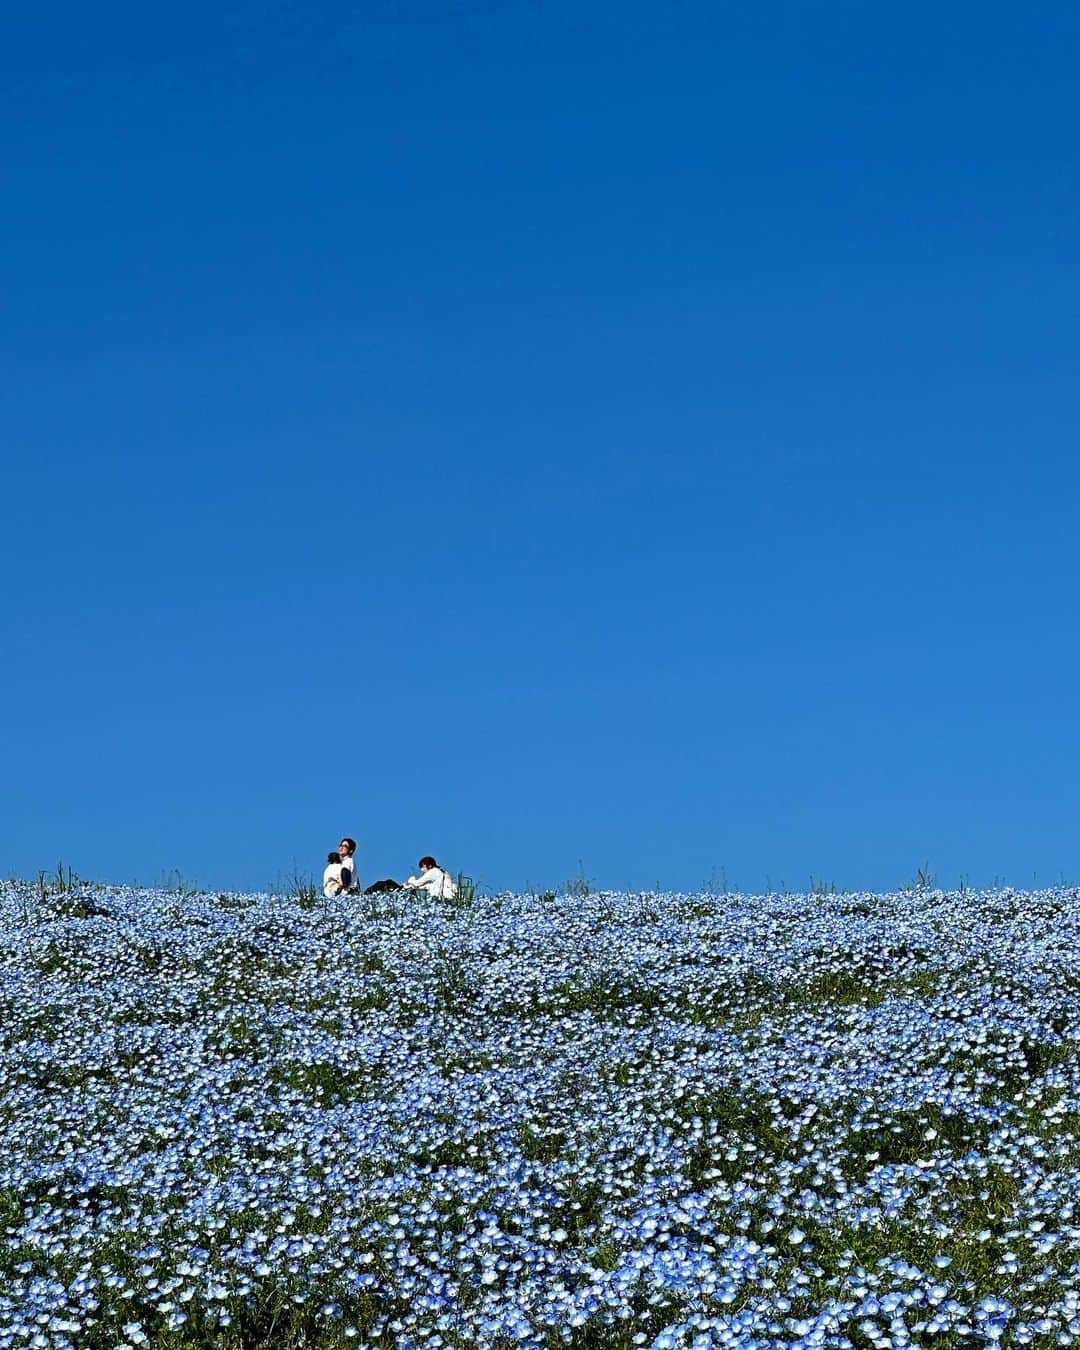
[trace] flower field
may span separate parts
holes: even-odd
[[[420,896],[329,900],[105,888],[56,890],[12,882],[0,887],[0,1347],[679,1347],[1080,1345],[1080,891],[750,896],[608,894],[481,897],[460,908]]]

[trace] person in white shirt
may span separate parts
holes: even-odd
[[[324,897],[333,898],[341,894],[344,888],[342,881],[342,860],[339,852],[333,851],[327,855],[328,860],[323,877],[323,887]]]
[[[419,860],[419,875],[410,877],[404,884],[405,888],[416,890],[422,889],[435,898],[454,899],[457,892],[456,884],[447,872],[438,865],[434,857],[426,856]]]

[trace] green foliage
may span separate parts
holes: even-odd
[[[313,877],[301,874],[294,860],[293,872],[289,885],[289,895],[296,900],[300,908],[307,910],[315,909],[322,899],[321,889]]]
[[[890,997],[915,994],[925,996],[936,992],[941,980],[940,972],[927,970],[895,979],[869,979],[866,972],[853,966],[842,970],[823,972],[804,984],[793,986],[783,991],[781,997],[784,1006],[789,1009],[822,1005],[841,1007],[852,1005],[878,1007]]]
[[[0,1188],[0,1234],[21,1220],[23,1207],[18,1193],[10,1187]]]
[[[467,976],[464,960],[460,953],[446,948],[439,948],[434,955],[432,967],[435,976],[434,991],[437,1006],[446,1011],[457,1011],[465,1007],[472,1001],[473,992]]]
[[[41,956],[37,960],[36,965],[40,974],[47,976],[54,974],[65,968],[68,963],[68,955],[60,944],[55,940],[50,940]]]
[[[933,890],[936,886],[936,875],[931,871],[929,862],[925,862],[917,868],[915,877],[903,889],[919,892]]]
[[[537,1004],[537,1011],[541,1007],[556,1009],[563,1013],[591,1012],[600,1019],[607,1019],[625,1009],[655,1010],[663,1004],[662,991],[656,987],[636,982],[620,976],[617,971],[600,971],[586,983],[565,979],[551,989],[550,996]]]
[[[474,878],[462,872],[458,873],[455,879],[456,893],[451,903],[454,909],[466,910],[472,907],[478,897],[478,885]]]
[[[346,1103],[371,1098],[373,1087],[382,1082],[381,1072],[366,1065],[349,1068],[332,1061],[315,1061],[310,1063],[297,1062],[276,1068],[272,1076],[276,1084],[322,1106]]]
[[[714,1173],[735,1182],[749,1169],[755,1170],[755,1161],[764,1156],[794,1160],[801,1156],[801,1145],[798,1138],[788,1127],[786,1119],[763,1094],[751,1088],[728,1084],[693,1095],[680,1104],[680,1114],[686,1119],[696,1116],[702,1123],[702,1135],[690,1148],[686,1169],[688,1177],[696,1184],[703,1182],[707,1173]]]
[[[572,1180],[565,1196],[553,1208],[553,1217],[567,1230],[570,1243],[579,1242],[587,1231],[600,1224],[604,1216],[605,1200],[602,1184],[598,1180],[582,1181]]]
[[[602,1081],[609,1082],[616,1087],[625,1088],[629,1087],[633,1081],[634,1075],[634,1066],[624,1061],[616,1061],[608,1065],[601,1065],[599,1072]]]
[[[990,1134],[986,1122],[973,1122],[961,1114],[944,1112],[940,1107],[931,1104],[919,1109],[899,1109],[886,1112],[852,1136],[851,1146],[844,1151],[843,1173],[851,1180],[864,1181],[874,1168],[889,1164],[910,1164],[932,1153],[939,1157],[944,1151],[960,1157],[971,1150],[984,1148]]]
[[[1010,1228],[1021,1188],[1016,1179],[997,1167],[976,1178],[956,1178],[945,1184],[940,1196],[941,1217],[951,1231],[944,1248],[952,1259],[951,1277],[968,1279],[976,1293],[995,1291],[1001,1236]],[[866,1270],[900,1259],[925,1270],[931,1269],[935,1257],[943,1251],[943,1242],[924,1224],[912,1224],[904,1213],[868,1226],[824,1229],[812,1221],[800,1221],[816,1258],[823,1264],[834,1265],[838,1257],[848,1258]]]
[[[70,893],[76,890],[80,883],[79,877],[69,865],[66,873],[62,861],[57,864],[57,869],[53,885],[58,894]]]
[[[83,880],[69,865],[66,869],[63,862],[58,862],[55,874],[49,877],[44,870],[39,871],[37,881],[37,896],[40,906],[52,916],[63,918],[87,919],[107,912],[90,895],[94,884]],[[28,895],[23,891],[23,910],[24,920],[29,921]]]
[[[718,874],[714,866],[702,888],[705,894],[710,896],[727,895],[730,889],[725,867],[721,867]]]
[[[267,1040],[263,1033],[263,1029],[253,1017],[245,1012],[238,1012],[231,1017],[225,1025],[220,1034],[220,1053],[225,1057],[257,1060],[263,1058],[266,1052]],[[271,1046],[280,1041],[280,1036],[271,1039]]]
[[[565,1140],[565,1133],[561,1131],[551,1131],[543,1130],[526,1121],[522,1125],[519,1132],[518,1141],[522,1155],[531,1161],[551,1163],[559,1159]]]
[[[361,1014],[371,1011],[384,1011],[390,1007],[392,999],[391,993],[384,985],[372,983],[363,993],[349,997],[342,1006],[354,1014]]]
[[[185,879],[178,867],[162,872],[158,888],[167,892],[171,892],[181,898],[190,897],[200,894],[200,889],[196,881]]]
[[[583,862],[579,859],[579,870],[577,876],[567,881],[563,888],[566,894],[579,898],[585,898],[591,894],[593,887],[591,880],[586,875]]]

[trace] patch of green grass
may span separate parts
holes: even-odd
[[[339,1064],[325,1061],[316,1061],[309,1064],[299,1063],[278,1067],[271,1072],[271,1081],[282,1087],[286,1087],[321,1105],[333,1105],[370,1099],[376,1086],[381,1085],[382,1075],[367,1065],[349,1069]]]
[[[193,1300],[189,1307],[188,1322],[176,1332],[168,1331],[159,1315],[148,1309],[139,1309],[143,1326],[149,1337],[145,1350],[315,1350],[341,1350],[356,1345],[356,1338],[346,1336],[345,1329],[350,1326],[363,1335],[371,1328],[380,1314],[405,1312],[405,1305],[364,1294],[335,1301],[343,1314],[340,1319],[323,1318],[318,1310],[323,1304],[322,1290],[315,1290],[300,1303],[295,1302],[288,1287],[266,1286],[247,1299],[232,1298],[221,1306],[230,1316],[230,1325],[223,1325],[215,1312]],[[121,1326],[132,1318],[131,1305],[117,1301],[114,1307],[103,1307],[100,1323],[81,1338],[79,1344],[87,1350],[110,1350],[123,1341]],[[390,1336],[374,1344],[387,1347],[394,1343]]]
[[[587,983],[565,980],[556,985],[535,1002],[534,1012],[551,1010],[562,1013],[591,1012],[601,1019],[631,1009],[652,1012],[663,1005],[663,995],[660,989],[626,980],[614,971],[603,971]]]
[[[609,1272],[616,1269],[620,1261],[622,1254],[617,1246],[613,1242],[607,1241],[599,1244],[587,1257],[596,1268]]]
[[[16,1226],[21,1220],[23,1215],[23,1205],[19,1195],[13,1188],[0,1188],[0,1232]]]
[[[85,894],[67,894],[53,905],[53,913],[55,917],[60,918],[82,920],[109,915],[109,911],[103,907],[93,898]]]
[[[167,950],[162,944],[150,943],[136,949],[138,964],[149,974],[159,974],[167,963],[169,954]]]
[[[475,879],[460,871],[455,878],[456,893],[452,900],[447,901],[451,907],[458,910],[469,910],[474,904],[478,897],[478,887]]]
[[[1048,1040],[1025,1038],[1020,1045],[1019,1050],[1024,1062],[1024,1080],[1018,1086],[1026,1085],[1026,1080],[1040,1076],[1059,1066],[1080,1063],[1080,1043],[1070,1039]]]
[[[483,1140],[468,1141],[457,1135],[425,1143],[410,1154],[410,1161],[422,1167],[431,1167],[436,1169],[456,1167],[466,1167],[478,1171],[486,1171],[488,1164]],[[471,1146],[475,1152],[468,1152]]]
[[[1047,1143],[1071,1146],[1080,1136],[1080,1112],[1074,1100],[1070,1106],[1059,1110],[1059,1105],[1066,1096],[1065,1088],[1055,1088],[1044,1094],[1038,1106],[1034,1108],[1025,1123],[1025,1129]]]
[[[35,963],[38,972],[44,976],[49,976],[67,968],[70,961],[70,954],[58,943],[54,940],[50,940],[42,954],[38,957]]]
[[[598,1068],[598,1075],[601,1081],[622,1088],[629,1087],[633,1081],[634,1073],[634,1067],[625,1061],[616,1061],[609,1064],[601,1064]]]
[[[776,1012],[776,1001],[779,996],[778,986],[771,980],[753,969],[732,973],[731,981],[725,981],[705,997],[680,993],[676,998],[675,1006],[686,1020],[692,1025],[714,1029],[737,1030],[756,1024],[768,1013]]]
[[[603,1218],[606,1200],[601,1183],[597,1181],[581,1181],[575,1178],[570,1181],[568,1188],[550,1214],[549,1221],[561,1224],[568,1233],[568,1241],[572,1244],[580,1243],[585,1232],[598,1226]]]
[[[390,1007],[393,1000],[391,993],[383,984],[372,983],[368,988],[345,999],[340,1005],[343,1012],[349,1012],[355,1014],[373,1011],[385,1011]]]
[[[40,1247],[24,1243],[7,1247],[0,1245],[0,1276],[14,1277],[18,1266],[29,1264],[35,1274],[44,1274],[48,1268],[49,1262]]]
[[[475,999],[475,992],[468,978],[464,959],[441,951],[436,957],[435,966],[434,995],[437,1008],[449,1012],[465,1012]]]
[[[868,984],[865,974],[852,968],[838,971],[822,972],[804,985],[797,986],[789,992],[785,991],[784,1004],[788,1007],[827,1003],[833,1006],[844,1006],[864,1001],[868,994]]]
[[[988,1106],[999,1104],[1005,1099],[1030,1090],[1036,1080],[1063,1066],[1080,1064],[1080,1043],[1070,1038],[1057,1039],[1026,1037],[1015,1043],[989,1042],[972,1049],[952,1055],[943,1065],[951,1072],[968,1076],[976,1071],[987,1076],[980,1093],[981,1104]]]
[[[289,881],[289,896],[297,902],[299,908],[307,910],[315,909],[323,899],[321,887],[311,875],[302,875],[294,859],[292,876]]]
[[[912,973],[894,981],[888,982],[884,987],[886,997],[912,995],[928,998],[934,996],[940,991],[943,979],[943,972],[927,968]]]
[[[579,870],[577,876],[567,881],[563,887],[565,894],[578,898],[587,898],[592,891],[592,884],[585,872],[583,862],[579,861]]]
[[[731,985],[718,988],[708,999],[692,1002],[683,995],[677,1004],[690,1024],[742,1033],[751,1031],[765,1020],[771,1021],[814,1009],[853,1006],[877,1008],[893,997],[930,998],[940,990],[942,974],[929,968],[894,978],[874,981],[872,976],[854,969],[823,972],[804,983],[776,982],[755,971],[745,972]]]
[[[527,1121],[522,1124],[518,1134],[518,1144],[523,1156],[531,1161],[550,1163],[556,1161],[561,1154],[566,1138],[564,1131],[548,1131],[540,1129]]]
[[[216,908],[229,912],[242,912],[252,908],[255,903],[251,897],[227,893],[218,893],[216,897]]]
[[[704,1133],[690,1145],[684,1165],[685,1176],[695,1185],[703,1184],[707,1172],[717,1172],[728,1181],[739,1180],[747,1169],[760,1169],[767,1159],[796,1160],[804,1154],[799,1139],[787,1129],[782,1110],[784,1103],[775,1104],[760,1092],[734,1085],[723,1085],[684,1099],[680,1104],[679,1117],[685,1121],[695,1118],[701,1121]]]
[[[107,1069],[100,1066],[89,1067],[78,1064],[53,1061],[38,1067],[27,1079],[29,1086],[39,1091],[71,1090],[83,1088],[94,1078],[110,1078],[113,1074]]]
[[[878,1007],[890,997],[915,994],[929,996],[937,992],[941,979],[940,971],[925,969],[893,978],[882,979],[876,972],[861,969],[853,955],[851,964],[843,969],[822,972],[803,984],[789,985],[781,989],[780,998],[785,1009],[823,1005],[842,1007],[854,1005]],[[927,954],[922,952],[906,952],[901,955],[917,960],[927,960]]]
[[[444,1079],[451,1080],[463,1073],[481,1073],[490,1071],[499,1062],[505,1064],[509,1062],[505,1057],[500,1061],[487,1051],[463,1049],[459,1051],[451,1051],[435,1049],[431,1059],[432,1066],[437,1069]]]
[[[939,1196],[936,1208],[950,1230],[947,1236],[939,1236],[929,1224],[915,1222],[909,1215],[852,1226],[826,1226],[805,1215],[798,1220],[816,1261],[830,1269],[836,1269],[838,1257],[850,1257],[866,1270],[898,1258],[931,1274],[935,1257],[946,1255],[951,1258],[947,1280],[971,1280],[978,1291],[991,1293],[1001,1282],[996,1272],[1002,1248],[997,1240],[1008,1227],[1020,1187],[1015,1179],[999,1169],[990,1169],[987,1174],[950,1180]],[[979,1236],[989,1230],[989,1239]]]
[[[919,1159],[946,1153],[959,1157],[973,1149],[984,1149],[988,1141],[990,1128],[986,1121],[972,1121],[960,1114],[946,1114],[936,1105],[930,1104],[923,1108],[882,1111],[880,1121],[850,1136],[848,1146],[843,1152],[840,1165],[843,1173],[849,1180],[864,1181],[873,1169],[886,1164],[910,1164]]]
[[[34,1039],[39,1038],[50,1041],[55,1039],[60,1035],[65,1024],[65,1018],[58,1008],[45,1004],[31,1011],[24,1011],[18,1021],[17,1028],[20,1039]],[[5,1031],[11,1033],[16,1030],[14,1022],[6,1022]],[[14,1043],[16,1038],[11,1034],[10,1043]]]
[[[704,901],[682,902],[674,911],[675,916],[680,920],[689,922],[701,919],[716,917],[716,906],[715,901]]]
[[[224,1025],[219,1034],[218,1052],[222,1057],[240,1058],[258,1062],[281,1049],[283,1044],[283,1034],[276,1028],[265,1029],[255,1017],[243,1010],[234,1014]]]

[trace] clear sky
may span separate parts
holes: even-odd
[[[580,871],[606,887],[801,886],[896,887],[926,862],[944,883],[1080,881],[1077,578],[1080,141],[1080,13],[1073,4],[601,3],[596,0],[381,0],[168,6],[16,0],[0,45],[0,330],[5,635],[0,869],[27,876],[62,859],[90,878],[154,882],[173,869],[204,885],[264,889],[293,870],[317,871],[342,832],[358,837],[362,878],[404,874],[428,851],[491,887],[553,886]]]

